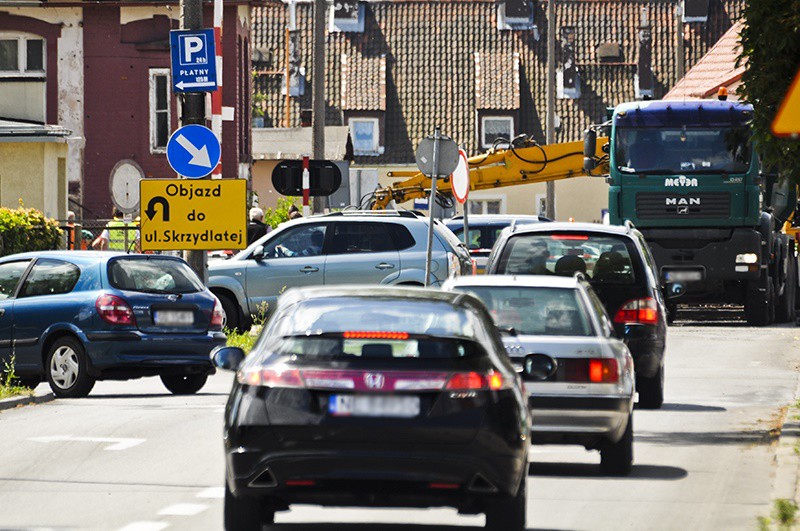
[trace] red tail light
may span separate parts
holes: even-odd
[[[259,386],[275,388],[304,388],[305,384],[298,369],[265,369],[257,367],[253,367],[238,373],[237,378],[240,383],[252,386]]]
[[[213,328],[221,329],[225,321],[226,316],[223,308],[220,301],[215,296],[215,305],[212,314],[210,325]]]
[[[135,321],[133,312],[129,304],[123,299],[114,295],[100,295],[96,301],[95,307],[98,314],[102,319],[108,323],[116,325],[134,325]]]
[[[619,373],[616,359],[589,359],[589,381],[593,383],[616,383],[619,379]]]
[[[552,234],[551,237],[552,240],[567,240],[584,241],[588,240],[588,235],[572,234]]]
[[[409,338],[409,334],[405,332],[377,331],[347,331],[342,334],[345,339],[378,339],[401,340],[406,340]]]
[[[458,489],[461,485],[454,483],[430,483],[428,487],[432,489],[445,490],[451,490]]]
[[[650,297],[630,300],[622,306],[617,312],[614,317],[614,322],[618,324],[637,323],[654,325],[658,323],[658,309],[656,301]]]
[[[315,485],[315,481],[311,480],[288,480],[285,482],[287,486],[313,486]]]
[[[493,371],[486,374],[474,372],[456,373],[451,376],[445,387],[448,390],[499,390],[509,388],[509,382],[506,382],[502,375]]]

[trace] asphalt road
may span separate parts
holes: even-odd
[[[793,402],[800,367],[799,330],[792,328],[751,329],[734,322],[719,326],[681,326],[670,328],[667,369],[667,402],[662,410],[635,412],[635,468],[630,478],[604,478],[597,473],[598,455],[575,447],[534,447],[529,482],[528,516],[530,529],[676,529],[755,529],[757,516],[769,514],[775,471],[775,428],[781,424],[782,408]],[[215,376],[198,396],[177,397],[167,394],[157,379],[99,383],[88,399],[62,400],[0,413],[0,529],[70,529],[152,531],[163,529],[222,530],[223,459],[221,437],[222,411],[232,375]],[[450,510],[364,510],[303,507],[276,516],[283,531],[443,531],[481,528],[484,517],[462,517]]]

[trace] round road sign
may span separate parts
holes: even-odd
[[[459,149],[459,161],[457,166],[451,175],[451,186],[453,194],[456,199],[460,204],[464,204],[467,200],[470,187],[469,169],[466,154],[463,150]]]
[[[112,202],[122,213],[127,214],[135,212],[139,210],[140,193],[139,181],[144,178],[144,173],[140,166],[134,161],[129,159],[125,159],[117,162],[111,172],[109,179],[109,186]]]
[[[439,135],[439,144],[438,171],[433,166],[433,154],[435,141],[434,137],[428,137],[422,140],[418,146],[415,155],[417,164],[421,172],[428,177],[433,177],[435,172],[437,177],[449,175],[454,171],[458,163],[459,157],[459,152],[457,144],[451,139],[444,135]]]
[[[177,129],[171,136],[167,145],[167,158],[170,165],[180,176],[193,179],[205,177],[210,174],[220,161],[221,153],[220,143],[215,134],[205,126],[194,124],[190,124]]]

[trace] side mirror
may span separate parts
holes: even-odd
[[[250,257],[257,261],[261,261],[264,260],[265,256],[264,249],[263,245],[258,245],[255,249]]]
[[[583,170],[588,173],[595,169],[597,165],[595,160],[597,133],[593,129],[586,130],[584,135],[583,162]]]
[[[665,298],[669,300],[675,299],[681,297],[685,292],[685,286],[680,283],[674,282],[672,283],[668,283],[665,285],[664,292]]]
[[[212,350],[210,355],[213,362],[216,367],[225,370],[235,371],[244,359],[245,355],[244,351],[240,348],[236,347],[219,346]]]
[[[627,324],[624,331],[623,336],[623,340],[627,341],[630,340],[639,340],[644,339],[648,336],[648,332],[645,325],[639,324]]]
[[[544,354],[532,354],[525,357],[523,371],[526,379],[537,381],[545,381],[551,378],[556,374],[558,367],[556,360],[549,356]]]

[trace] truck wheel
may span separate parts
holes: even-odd
[[[633,461],[633,415],[631,414],[628,418],[627,426],[622,438],[617,443],[609,444],[601,449],[601,458],[600,469],[601,473],[608,475],[621,476],[629,475],[632,469]]]
[[[650,378],[639,376],[636,380],[636,389],[639,395],[638,407],[642,409],[658,409],[662,407],[664,400],[664,368],[662,365],[656,375]]]
[[[758,282],[754,282],[748,288],[745,304],[745,314],[747,323],[751,326],[765,326],[770,324],[770,317],[774,310],[774,296],[773,285],[770,278],[767,282],[767,292],[765,295],[757,288]]]
[[[172,393],[176,395],[189,395],[197,393],[205,384],[207,380],[207,375],[203,374],[198,374],[194,375],[161,375],[160,378],[164,386]]]
[[[797,268],[794,257],[790,255],[787,276],[783,293],[779,298],[776,317],[778,323],[794,322],[796,316],[795,307],[795,303],[797,279]]]

